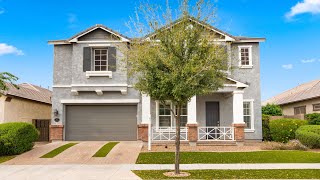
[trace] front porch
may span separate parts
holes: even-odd
[[[234,144],[243,143],[245,136],[244,129],[246,125],[244,121],[243,106],[243,87],[231,86],[227,86],[220,91],[204,96],[194,96],[187,105],[184,116],[182,120],[180,136],[182,143],[188,143],[191,145],[211,143],[222,144],[224,142],[229,145],[232,141]],[[176,136],[174,123],[174,115],[166,114],[166,106],[174,109],[171,104],[165,105],[161,105],[159,102],[151,100],[149,96],[145,95],[142,95],[142,121],[138,128],[138,139],[147,142],[149,141],[154,144],[161,143],[174,143],[175,138]]]

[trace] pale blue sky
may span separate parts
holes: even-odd
[[[262,99],[264,100],[285,90],[305,82],[320,78],[320,0],[226,0],[216,1],[218,20],[215,26],[234,35],[266,37],[267,41],[261,44],[261,69]],[[133,14],[136,1],[120,0],[114,1],[94,0],[89,2],[82,0],[51,0],[41,1],[31,0],[27,1],[9,0],[0,0],[0,72],[5,71],[11,72],[20,78],[19,82],[28,82],[45,87],[52,86],[52,78],[53,50],[52,46],[47,44],[47,40],[65,39],[95,24],[103,24],[124,34],[128,31],[125,24]],[[170,0],[175,8],[177,0]],[[151,3],[160,1],[150,0]]]

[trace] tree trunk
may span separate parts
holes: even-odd
[[[180,121],[181,109],[181,105],[177,105],[177,109],[176,122],[176,135],[175,144],[176,148],[175,155],[175,174],[180,174],[180,166],[179,168],[180,164]]]

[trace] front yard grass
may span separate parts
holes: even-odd
[[[9,160],[13,159],[15,156],[0,156],[0,164]]]
[[[94,157],[106,157],[108,153],[112,150],[114,146],[118,144],[120,142],[110,142],[106,144],[97,151],[93,156]]]
[[[42,156],[39,158],[52,158],[56,156],[64,151],[69,148],[79,143],[68,143],[66,144],[61,146],[57,148]]]
[[[189,172],[191,175],[188,177],[179,177],[179,179],[320,179],[320,169],[289,169],[291,170],[286,169],[282,170],[276,169],[274,170],[194,170],[182,171],[185,172]],[[142,179],[176,179],[169,177],[163,175],[164,172],[168,172],[170,170],[145,170],[141,171],[132,171]]]
[[[199,163],[206,164],[219,164],[242,163],[320,163],[320,153],[301,151],[256,151],[254,152],[181,152],[181,156],[180,161],[181,164],[195,164]],[[144,153],[140,153],[136,163],[139,164],[174,164],[174,159],[175,157],[174,152],[148,152]]]

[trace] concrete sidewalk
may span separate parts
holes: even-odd
[[[81,180],[92,179],[141,179],[135,175],[131,170],[174,170],[174,164],[125,164],[113,165],[109,164],[105,165],[88,165],[70,164],[68,165],[0,165],[0,179],[7,179],[11,180],[15,179],[20,180],[33,179],[31,180],[44,179],[56,180],[73,179]],[[181,164],[181,170],[188,170],[211,169],[320,169],[320,163],[294,163],[290,164]]]

